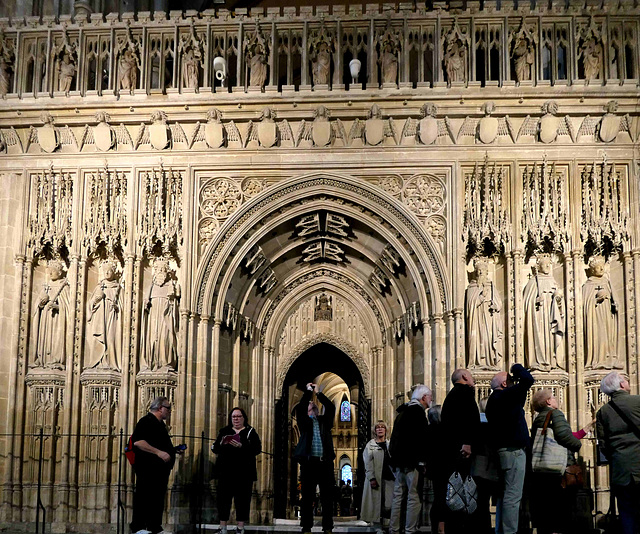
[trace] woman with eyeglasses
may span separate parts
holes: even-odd
[[[257,480],[256,457],[261,451],[261,440],[255,429],[248,424],[248,418],[246,413],[241,407],[236,407],[231,410],[228,420],[228,425],[221,429],[212,447],[212,451],[217,455],[216,468],[216,476],[218,480],[217,491],[217,501],[220,520],[221,534],[227,534],[227,525],[230,514],[232,499],[236,509],[237,533],[244,534],[244,526],[249,517],[253,481]]]
[[[389,464],[388,442],[388,427],[384,421],[380,420],[375,423],[373,438],[366,445],[363,454],[366,478],[363,490],[361,513],[362,520],[372,523],[378,532],[382,532],[383,522],[383,517],[389,518],[395,478]]]

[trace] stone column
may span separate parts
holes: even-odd
[[[442,403],[446,395],[447,381],[447,376],[450,365],[446,358],[446,339],[445,322],[442,314],[433,314],[431,318],[432,335],[433,343],[433,352],[435,363],[435,377],[433,389],[434,395],[434,403]]]

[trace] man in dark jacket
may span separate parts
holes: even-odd
[[[452,375],[453,388],[449,392],[442,406],[441,419],[446,445],[447,457],[442,459],[446,464],[447,479],[456,470],[466,477],[470,471],[470,459],[480,431],[480,416],[474,393],[475,382],[470,372],[464,369],[456,369]],[[448,514],[445,521],[447,534],[463,533],[472,531],[471,527],[476,521],[475,514],[469,515],[463,512]]]
[[[390,534],[397,534],[400,530],[400,519],[403,500],[407,499],[406,511],[405,534],[414,534],[418,529],[418,522],[421,505],[419,496],[420,490],[419,485],[420,475],[424,473],[424,469],[428,455],[428,423],[425,412],[432,402],[432,392],[427,386],[421,385],[415,388],[410,402],[401,406],[397,409],[398,415],[395,420],[389,446],[389,452],[395,477],[394,492],[391,510],[390,529]]]
[[[504,490],[499,494],[496,510],[496,534],[515,534],[518,530],[519,509],[522,496],[526,466],[526,453],[530,440],[523,407],[526,401],[528,392],[534,382],[532,375],[520,364],[514,364],[511,369],[511,376],[506,372],[496,373],[491,382],[492,393],[487,402],[486,413],[491,439],[498,454],[500,465],[500,475]]]
[[[597,436],[610,463],[610,477],[612,490],[616,498],[624,534],[635,534],[640,532],[640,439],[633,428],[640,429],[640,395],[630,395],[630,385],[628,379],[617,371],[613,371],[602,379],[600,389],[610,397],[610,401],[599,409],[596,416]],[[628,422],[613,408],[612,403],[624,414]]]
[[[322,392],[323,386],[312,383],[308,383],[301,400],[296,408],[296,418],[300,433],[300,438],[294,453],[294,458],[300,463],[301,491],[301,525],[303,533],[311,533],[313,525],[313,503],[315,495],[316,486],[320,486],[320,495],[322,507],[322,528],[325,533],[330,533],[333,528],[333,494],[335,482],[334,476],[333,463],[335,456],[331,432],[335,415],[335,406]],[[319,415],[318,407],[310,400],[315,389],[318,399],[324,407],[324,415]]]
[[[171,413],[171,403],[166,397],[157,397],[152,402],[148,413],[138,421],[132,435],[132,440],[135,451],[135,461],[134,468],[136,476],[136,484],[133,502],[133,516],[130,526],[132,533],[141,534],[156,534],[163,531],[162,518],[169,475],[175,461],[176,453],[166,427],[165,422]]]

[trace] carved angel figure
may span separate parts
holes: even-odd
[[[36,302],[32,328],[33,335],[32,342],[32,359],[34,367],[43,367],[64,370],[66,358],[67,325],[70,311],[68,282],[65,275],[64,264],[59,260],[52,260],[48,266],[49,281],[44,283]]]
[[[122,290],[117,267],[115,262],[111,260],[105,260],[100,266],[100,280],[89,298],[87,313],[88,353],[86,368],[99,368],[121,370],[122,336],[122,301],[121,294]]]
[[[564,344],[565,322],[563,306],[563,292],[551,273],[552,259],[548,254],[540,254],[536,260],[536,266],[532,268],[533,274],[524,289],[524,348],[526,365],[531,369],[548,371],[554,368],[565,368]]]
[[[583,302],[585,368],[590,369],[603,369],[620,368],[620,362],[618,358],[618,312],[610,280],[605,274],[605,259],[601,256],[592,256],[589,261],[590,275],[582,288]]]
[[[465,297],[465,309],[467,336],[467,351],[469,367],[494,369],[500,364],[503,353],[503,339],[501,305],[500,297],[493,283],[488,277],[488,262],[486,258],[478,258],[474,261],[475,269],[475,278],[468,286]]]
[[[157,258],[153,264],[153,280],[147,297],[144,302],[143,316],[142,321],[141,368],[153,371],[159,370],[172,371],[177,370],[177,354],[178,308],[180,296],[180,286],[171,278],[168,262],[162,258]]]
[[[64,53],[62,60],[57,61],[58,67],[57,65],[59,79],[58,80],[58,90],[65,93],[65,96],[69,94],[74,77],[76,73],[76,65],[69,53]]]

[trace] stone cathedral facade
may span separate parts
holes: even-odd
[[[44,10],[18,16],[9,3],[0,21],[0,329],[0,520],[3,524],[32,523],[41,512],[57,531],[112,527],[131,503],[133,475],[122,462],[121,445],[154,396],[167,395],[174,405],[170,432],[190,447],[174,471],[167,524],[175,528],[216,518],[209,446],[233,405],[244,406],[263,441],[251,520],[262,523],[292,515],[296,467],[288,460],[297,434],[291,411],[300,394],[298,384],[328,372],[340,378],[354,414],[353,426],[335,432],[355,468],[375,420],[393,421],[394,411],[416,384],[428,384],[442,403],[454,368],[469,367],[476,377],[478,398],[488,395],[491,376],[519,361],[533,370],[537,388],[552,387],[575,431],[585,425],[605,400],[598,390],[600,379],[613,368],[629,374],[633,392],[638,393],[638,345],[640,285],[640,230],[638,162],[640,54],[640,10],[634,0],[579,0],[536,2],[450,0],[421,3],[239,8],[230,10],[99,13],[90,2],[75,2],[75,15]],[[608,510],[608,470],[594,466],[594,439],[586,439],[581,452],[599,512]]]

